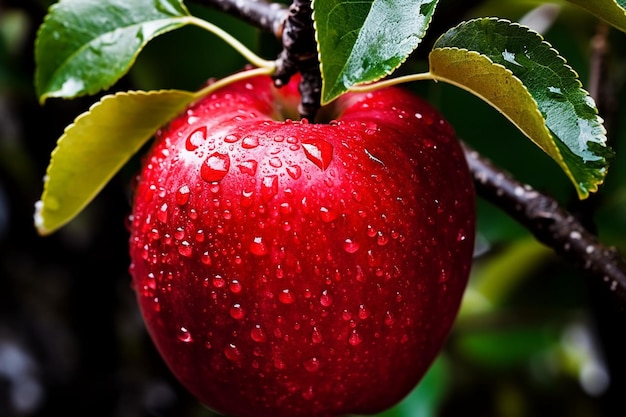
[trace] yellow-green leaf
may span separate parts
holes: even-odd
[[[512,122],[530,139],[559,163],[566,173],[572,177],[546,125],[544,119],[535,101],[520,80],[514,76],[512,72],[501,65],[495,63],[485,56],[477,52],[456,48],[441,48],[433,50],[430,54],[430,71],[436,80],[443,81],[469,91],[494,107]]]
[[[104,97],[87,111],[78,117],[65,130],[52,154],[45,179],[41,200],[37,202],[34,219],[38,232],[43,235],[50,234],[71,220],[85,207],[132,156],[152,137],[156,130],[178,114],[197,97],[191,92],[174,90],[122,92]]]
[[[583,88],[577,74],[557,51],[537,33],[526,27],[503,19],[481,18],[464,22],[442,34],[434,44],[430,59],[432,77],[457,85],[482,98],[510,119],[523,133],[556,161],[573,183],[581,199],[588,197],[589,193],[596,191],[606,176],[609,161],[614,153],[607,145],[606,131],[594,101]]]

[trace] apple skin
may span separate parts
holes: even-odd
[[[425,101],[396,87],[363,94],[347,94],[320,112],[330,123],[283,120],[294,113],[298,103],[297,79],[277,90],[269,77],[257,77],[225,86],[196,104],[157,133],[154,144],[146,156],[135,187],[130,236],[131,273],[140,309],[150,336],[173,374],[198,400],[216,412],[235,417],[328,416],[377,413],[395,404],[415,387],[444,345],[455,319],[467,282],[472,260],[475,222],[475,199],[472,181],[459,143],[450,125]]]

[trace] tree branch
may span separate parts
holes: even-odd
[[[622,306],[626,306],[626,262],[616,249],[604,246],[574,215],[560,207],[557,201],[516,180],[509,174],[501,170],[464,144],[466,156],[479,195],[502,209],[528,229],[539,241],[552,248],[568,261],[586,271],[601,282],[608,291],[613,293]],[[277,60],[278,69],[274,77],[277,86],[285,85],[293,74],[300,72],[303,76],[300,86],[302,97],[300,114],[312,120],[319,107],[321,87],[321,79],[312,19],[310,0],[294,0],[289,9],[261,0],[197,0],[211,5],[241,18],[261,29],[273,32],[282,43],[283,49]],[[606,45],[601,44],[607,33],[602,33],[595,41],[597,56],[595,61],[599,73]],[[599,77],[591,80],[592,92],[598,92]]]
[[[499,207],[525,227],[541,242],[550,247],[569,262],[603,281],[606,288],[619,298],[622,305],[626,305],[626,262],[615,248],[606,247],[575,218],[572,214],[561,208],[556,200],[516,180],[509,174],[495,167],[492,163],[464,144],[466,158],[475,181],[477,194]]]

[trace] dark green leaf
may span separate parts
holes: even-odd
[[[322,94],[322,104],[328,103],[349,89],[353,85],[377,80],[393,72],[419,44],[427,29],[437,4],[437,0],[367,0],[363,1],[345,0],[313,0],[314,16],[323,81]]]
[[[41,201],[36,204],[35,225],[41,235],[50,234],[74,218],[95,196],[119,170],[152,136],[156,130],[183,110],[196,96],[189,92],[173,90],[146,92],[126,92],[105,96],[88,111],[79,116],[72,125],[68,126],[59,140],[48,167]]]
[[[626,0],[567,0],[585,9],[596,16],[612,25],[621,31],[626,32]]]
[[[487,101],[511,120],[532,140],[557,162],[574,183],[580,198],[585,198],[603,182],[612,152],[606,145],[606,132],[593,100],[582,87],[577,75],[559,54],[538,34],[520,25],[502,19],[484,18],[465,22],[443,34],[436,42],[430,56],[431,72],[434,78],[452,83],[468,90]]]
[[[143,47],[154,37],[187,24],[188,12],[180,0],[62,0],[52,6],[38,33],[35,48],[36,69],[35,82],[38,96],[42,102],[49,97],[62,97],[69,98],[87,94],[93,94],[112,85],[127,72]]]

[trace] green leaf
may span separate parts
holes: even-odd
[[[180,27],[188,23],[189,13],[180,0],[62,0],[52,6],[38,32],[35,47],[35,58],[36,62],[35,83],[38,97],[42,103],[49,97],[59,97],[70,98],[87,94],[93,94],[112,85],[129,70],[142,48],[152,39],[157,36]]]
[[[323,82],[322,91],[322,104],[326,104],[345,92],[353,85],[377,80],[389,74],[405,61],[409,54],[417,47],[424,35],[437,5],[437,0],[313,0],[313,15],[316,31]]]
[[[48,167],[41,199],[36,205],[35,225],[39,233],[43,235],[50,234],[74,218],[96,195],[121,168],[153,135],[161,126],[178,114],[196,97],[193,93],[176,90],[124,92],[105,96],[68,126],[58,142]]]
[[[610,24],[621,31],[626,32],[626,0],[567,0],[585,9],[592,14]]]
[[[525,27],[506,20],[491,18],[481,18],[462,23],[443,34],[435,43],[429,57],[431,74],[435,79],[447,82],[468,90],[494,107],[510,120],[527,136],[558,163],[574,184],[580,198],[585,198],[603,182],[612,152],[606,145],[606,132],[593,100],[581,86],[578,76],[558,53],[538,34]]]

